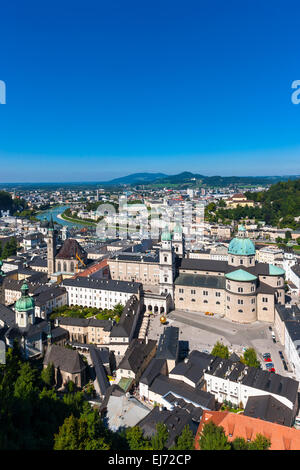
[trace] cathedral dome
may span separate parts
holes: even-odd
[[[28,286],[26,282],[24,282],[21,288],[22,296],[16,301],[15,306],[15,310],[19,312],[25,312],[30,311],[34,309],[35,305],[34,299],[30,296],[28,294]]]
[[[232,239],[229,245],[228,249],[228,253],[234,255],[244,255],[248,256],[251,255],[255,255],[255,251],[256,252],[254,243],[248,238],[247,239],[244,235],[245,233],[245,229],[242,225],[239,229],[238,236]]]
[[[164,231],[162,232],[161,239],[163,241],[171,241],[172,239],[172,235],[168,228],[169,227],[165,227]]]

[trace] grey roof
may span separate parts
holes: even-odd
[[[209,393],[202,390],[198,387],[195,388],[188,385],[180,380],[170,379],[168,376],[160,375],[155,378],[153,382],[149,388],[152,392],[156,393],[161,396],[166,396],[169,392],[188,401],[189,401],[198,406],[200,406],[210,410],[214,409],[215,400],[213,395]]]
[[[8,327],[14,324],[15,320],[15,312],[10,309],[2,304],[0,304],[0,320],[4,322],[4,324],[8,326]]]
[[[293,411],[285,405],[270,395],[264,395],[262,396],[249,397],[244,411],[244,415],[254,418],[258,418],[267,421],[287,426],[292,426],[293,422]]]
[[[86,277],[79,276],[75,279],[66,279],[62,282],[64,286],[77,287],[95,289],[122,292],[137,294],[141,288],[142,284],[137,282],[131,282],[123,281],[108,279],[99,279],[91,277],[90,278]]]
[[[129,338],[132,334],[132,331],[135,323],[136,315],[138,315],[140,310],[140,303],[137,297],[133,294],[127,302],[125,306],[118,324],[114,325],[111,332],[111,338],[120,337],[125,337]]]
[[[180,258],[179,265],[179,269],[181,270],[206,271],[208,272],[211,271],[223,273],[226,272],[228,264],[227,261],[223,261],[206,259],[181,258]]]
[[[208,367],[206,373],[222,378],[226,378],[234,382],[238,381],[247,386],[259,389],[267,393],[276,394],[288,398],[292,403],[296,402],[299,382],[293,379],[275,373],[271,373],[267,371],[253,367],[246,366],[240,362],[234,364],[229,360],[216,357]]]
[[[222,273],[226,274],[234,271],[240,269],[240,266],[235,266],[229,265],[227,261],[214,260],[208,259],[179,258],[178,262],[178,267],[180,271],[185,270],[197,272],[198,271],[215,272]],[[247,267],[243,266],[243,270],[257,276],[269,276],[269,263],[257,263],[251,267]]]
[[[166,443],[166,447],[169,448],[176,443],[176,439],[181,433],[186,425],[190,427],[195,436],[197,429],[197,425],[193,421],[191,413],[183,408],[177,407],[170,411],[166,409],[161,409],[157,406],[144,418],[136,424],[142,429],[145,437],[150,438],[156,433],[156,427],[158,423],[162,423],[166,425],[169,433],[167,442]]]
[[[149,386],[151,385],[153,381],[158,375],[163,374],[164,371],[167,372],[166,367],[166,360],[164,359],[159,359],[155,357],[154,357],[146,369],[140,380],[140,382]]]
[[[66,289],[64,287],[54,286],[50,287],[46,290],[44,290],[40,293],[39,293],[35,299],[35,305],[38,306],[43,306],[49,301],[56,298],[61,296],[66,293]]]
[[[221,289],[225,289],[225,277],[223,276],[204,275],[196,274],[180,274],[175,280],[175,285],[185,286],[198,287],[203,287]]]
[[[300,310],[297,305],[291,305],[289,308],[284,305],[277,304],[275,307],[281,319],[285,324],[285,326],[292,341],[300,340]]]
[[[36,258],[35,256],[33,260],[29,262],[29,266],[32,267],[47,267],[47,260],[46,258],[42,258],[37,256]]]
[[[43,364],[47,365],[52,362],[55,368],[59,367],[63,371],[71,373],[80,373],[87,367],[78,352],[61,346],[55,345],[51,345],[47,349]]]
[[[144,340],[134,339],[130,344],[123,358],[119,364],[117,369],[122,369],[129,370],[133,371],[135,374],[140,371],[140,370],[148,356],[152,353],[154,349],[156,349],[156,340],[148,340],[147,342]]]
[[[92,318],[83,318],[63,317],[57,317],[57,319],[59,323],[59,325],[64,326],[62,325],[71,326],[80,326],[85,327],[90,326],[99,327],[104,329],[104,331],[111,331],[112,327],[112,321],[108,320],[103,320]]]
[[[193,350],[190,354],[187,359],[179,363],[171,370],[170,374],[185,377],[191,381],[196,385],[200,383],[203,377],[204,372],[213,359],[215,357],[208,354],[199,351]]]
[[[15,323],[12,324],[5,333],[5,337],[12,339],[18,337],[23,337],[28,339],[36,337],[41,337],[42,339],[46,339],[46,335],[48,328],[47,321],[41,319],[36,317],[34,324],[30,324],[25,328],[21,328]]]
[[[96,347],[90,347],[89,349],[90,355],[95,372],[96,376],[96,379],[99,386],[100,392],[102,396],[106,396],[105,395],[110,385],[102,360],[100,352]]]
[[[299,277],[300,277],[300,264],[295,264],[295,265],[291,267],[291,269],[294,273],[295,274]]]
[[[165,327],[163,333],[160,337],[158,346],[156,354],[156,358],[165,359],[171,359],[176,360],[178,356],[178,351],[179,341],[178,343],[179,335],[179,328],[170,326],[171,327]]]
[[[151,263],[158,264],[159,262],[159,255],[158,250],[156,254],[136,253],[123,253],[125,252],[118,253],[111,257],[111,260],[117,261],[136,262]]]

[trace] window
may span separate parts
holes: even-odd
[[[215,293],[216,297],[220,297],[221,295],[221,293],[219,292],[217,292]]]
[[[243,300],[242,299],[238,299],[238,304],[243,304]]]
[[[243,288],[241,287],[239,287],[238,290],[238,292],[243,292]]]
[[[196,290],[192,289],[191,292],[191,294],[196,294]]]
[[[268,302],[268,298],[263,297],[262,300],[262,302],[267,303]]]
[[[208,296],[208,291],[203,291],[203,295],[206,296]]]
[[[179,289],[179,293],[183,293],[184,291],[184,289],[180,288]]]

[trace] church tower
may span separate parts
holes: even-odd
[[[182,228],[179,222],[177,222],[174,228],[173,243],[175,254],[179,256],[180,257],[184,257],[185,252],[184,241],[184,237],[183,233]]]
[[[54,229],[54,225],[53,220],[51,215],[51,219],[49,225],[47,239],[47,260],[48,274],[49,276],[55,272],[55,265],[56,245],[56,233]]]
[[[35,305],[34,300],[29,294],[29,289],[25,280],[21,288],[21,297],[16,301],[15,306],[15,320],[17,324],[20,328],[27,328],[31,324],[35,324]]]
[[[174,287],[175,265],[175,258],[174,251],[172,243],[172,236],[167,227],[166,227],[161,236],[162,245],[160,249],[159,258],[160,293],[169,293],[173,300],[174,296]]]

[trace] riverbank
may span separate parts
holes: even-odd
[[[63,214],[65,213],[60,213],[62,214],[57,214],[56,217],[61,220],[62,220],[76,224],[82,225],[93,226],[95,227],[98,224],[96,223],[85,221],[81,219],[71,218],[65,215]]]

